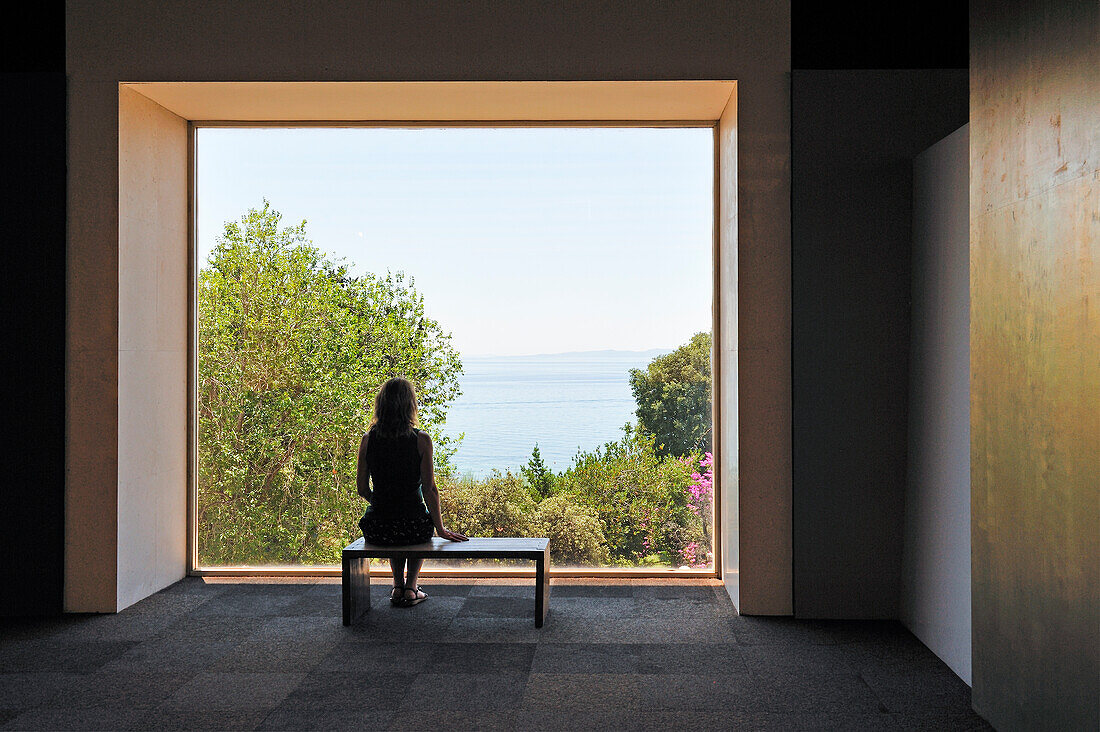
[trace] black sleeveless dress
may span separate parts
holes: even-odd
[[[371,431],[367,446],[367,461],[372,487],[371,503],[359,523],[366,541],[371,544],[398,546],[428,542],[434,534],[434,526],[424,502],[421,490],[420,470],[421,458],[417,447],[419,431],[414,429],[409,435],[385,437]]]

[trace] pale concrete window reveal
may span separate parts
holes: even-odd
[[[118,495],[109,500],[81,484],[68,484],[66,503],[114,512],[109,522],[67,519],[66,608],[98,610],[123,608],[186,572],[191,574],[336,575],[337,567],[259,567],[210,570],[199,565],[196,546],[195,461],[195,283],[193,149],[196,126],[259,124],[326,126],[412,126],[434,120],[452,125],[530,126],[540,124],[713,126],[715,131],[714,314],[714,569],[736,604],[747,612],[787,614],[791,606],[789,433],[774,416],[781,407],[787,350],[762,346],[790,339],[781,312],[761,311],[760,288],[787,288],[782,261],[753,258],[785,238],[789,223],[779,202],[786,188],[759,190],[755,182],[780,171],[769,156],[774,143],[747,148],[746,167],[738,164],[738,135],[751,142],[784,107],[770,98],[738,128],[737,81],[488,82],[123,82],[118,83],[118,197],[110,196],[118,208],[118,404],[109,417],[93,403],[73,401],[70,451],[77,463],[102,453],[105,434],[116,449]],[[775,226],[763,222],[748,207],[738,216],[738,198],[776,209]],[[114,546],[103,560],[85,561],[83,547]],[[96,159],[71,161],[74,180],[97,166]],[[156,283],[157,308],[135,307],[150,300],[149,285]],[[739,230],[749,257],[738,267]],[[101,416],[118,430],[92,430]],[[97,177],[73,189],[91,195]],[[186,456],[167,449],[178,443],[190,444]],[[155,503],[156,523],[141,520]],[[94,224],[76,215],[77,229]],[[156,334],[157,342],[145,344],[142,334]]]
[[[599,106],[608,99],[605,95],[591,95],[592,87],[587,84],[561,86],[556,92],[550,88],[558,85],[542,85],[541,92],[553,100],[536,107],[542,111],[544,119],[523,119],[524,91],[515,85],[489,85],[497,88],[482,87],[483,98],[495,98],[487,107],[502,117],[492,121],[492,125],[533,127],[548,126],[697,127],[709,127],[714,130],[717,143],[718,119],[730,106],[729,100],[735,89],[733,82],[650,83],[620,83],[610,84],[621,92],[634,87],[634,91],[624,96],[633,98],[635,107],[618,107],[614,114],[608,106]],[[292,119],[287,121],[262,120],[265,115],[241,113],[242,108],[273,109],[282,94],[292,99],[297,92],[308,97],[311,91],[308,85],[256,84],[137,84],[132,87],[160,104],[171,104],[195,117],[203,102],[195,100],[209,93],[210,108],[235,119],[218,120],[204,114],[205,119],[191,120],[192,146],[199,128],[212,127],[263,126],[315,127],[380,126],[413,127],[421,125],[479,126],[489,124],[484,111],[463,120],[453,107],[448,107],[450,116],[441,123],[412,120],[393,123],[417,110],[428,120],[438,119],[441,108],[428,101],[439,85],[412,84],[401,94],[393,95],[395,85],[364,84],[359,86],[385,90],[392,110],[378,115],[387,121],[371,122],[360,119],[341,121],[342,112],[333,108],[325,120]],[[710,463],[714,468],[714,484],[713,561],[709,570],[689,570],[687,574],[721,575],[723,554],[721,529],[722,511],[720,428],[721,361],[717,357],[721,341],[716,319],[721,311],[718,260],[714,259],[713,316],[715,320],[714,342],[711,348],[714,386],[713,392],[714,456]],[[192,437],[191,517],[189,534],[192,573],[212,574],[336,574],[337,567],[313,564],[301,566],[208,566],[199,561],[197,535],[199,508],[196,504],[195,483],[197,448]],[[595,568],[567,568],[562,575],[617,575],[623,570]],[[658,86],[675,92],[662,101],[659,94],[637,95],[648,84],[651,90]],[[497,575],[527,575],[525,570],[494,569],[488,573]],[[627,571],[632,576],[663,574],[659,569]],[[715,194],[719,188],[718,147],[715,143]],[[192,277],[197,276],[198,266],[192,243]],[[578,105],[589,105],[584,114],[572,112]],[[716,237],[712,244],[714,256],[718,256],[720,247]],[[314,105],[309,107],[314,113],[326,107]],[[669,114],[669,109],[679,108],[679,114]],[[231,114],[230,107],[237,104],[237,112]],[[192,334],[192,354],[197,339]],[[285,120],[287,115],[271,115]],[[195,164],[192,150],[192,175]],[[718,208],[715,204],[714,211],[717,220]],[[192,181],[192,197],[196,197]]]

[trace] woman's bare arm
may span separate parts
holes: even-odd
[[[424,432],[420,432],[418,436],[418,447],[421,457],[421,476],[422,492],[435,528],[440,537],[454,541],[466,541],[467,537],[460,533],[447,530],[443,525],[440,508],[439,495],[434,476],[434,461],[433,454],[434,448],[430,436]]]
[[[369,486],[369,466],[367,460],[367,449],[369,433],[363,436],[358,452],[356,481],[358,494],[368,500],[372,500],[372,493]]]

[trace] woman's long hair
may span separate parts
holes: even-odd
[[[388,380],[383,384],[375,398],[374,412],[369,431],[384,437],[402,436],[410,434],[417,423],[417,400],[415,390],[411,382],[401,377],[395,377]]]

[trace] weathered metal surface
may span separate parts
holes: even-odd
[[[342,559],[342,622],[345,627],[351,625],[371,609],[370,594],[369,558],[352,556],[345,553]]]
[[[1100,721],[1097,661],[1100,648],[1100,266],[1100,9],[1096,3],[971,4],[971,461],[974,707],[999,728],[1096,729]]]

